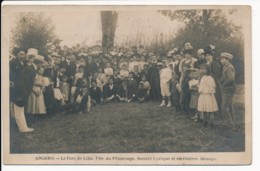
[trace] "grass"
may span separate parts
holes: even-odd
[[[93,107],[90,114],[57,114],[42,116],[27,116],[29,126],[35,128],[35,132],[23,134],[19,133],[16,124],[11,119],[10,130],[10,148],[11,153],[121,153],[144,152],[235,152],[244,151],[245,145],[244,118],[243,88],[239,87],[239,91],[236,95],[234,107],[239,125],[238,131],[234,132],[225,126],[219,117],[216,118],[216,125],[215,129],[205,128],[200,124],[190,119],[186,115],[175,112],[174,108],[158,107],[159,103],[153,102],[145,103],[141,104],[137,103],[114,103]]]

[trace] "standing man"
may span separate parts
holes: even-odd
[[[236,130],[236,126],[234,113],[233,102],[233,97],[236,89],[235,76],[235,71],[233,66],[231,63],[232,58],[233,60],[233,56],[231,54],[227,53],[221,53],[221,62],[223,66],[223,72],[222,76],[220,80],[221,89],[222,97],[222,103],[221,108],[223,117],[224,117],[226,122],[230,125],[231,125],[233,130]]]
[[[28,98],[32,90],[34,83],[36,72],[36,67],[34,63],[35,56],[39,53],[36,49],[30,48],[27,53],[27,62],[28,63],[24,64],[24,67],[21,71],[20,75],[16,79],[14,86],[14,116],[18,127],[20,132],[31,132],[35,129],[28,127],[26,121],[24,113],[24,108],[27,104]]]
[[[157,63],[156,56],[152,56],[152,63],[149,69],[149,76],[149,80],[148,80],[151,86],[151,95],[153,100],[156,101],[160,100],[161,99],[160,88],[160,78],[159,69],[157,65]]]
[[[165,106],[166,104],[166,99],[168,103],[167,106],[167,107],[171,107],[171,98],[170,85],[170,81],[172,77],[172,69],[171,71],[170,66],[167,66],[166,61],[162,63],[162,69],[160,71],[160,83],[162,99],[162,103],[158,106],[162,107],[160,106]]]
[[[11,60],[10,63],[10,99],[12,103],[14,99],[14,88],[15,84],[21,73],[24,67],[25,57],[26,51],[22,49],[16,49],[15,48],[14,53],[16,57]],[[10,105],[13,106],[13,103]]]

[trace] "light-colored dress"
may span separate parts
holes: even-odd
[[[60,85],[60,90],[63,96],[63,100],[67,102],[68,100],[69,102],[69,84],[66,82],[62,82]]]
[[[36,73],[33,89],[28,99],[28,103],[26,108],[26,112],[32,114],[46,114],[46,110],[43,93],[44,88],[42,88],[46,85],[45,80],[46,80],[44,76],[37,74]]]
[[[198,91],[200,95],[199,94],[198,105],[198,111],[203,112],[214,112],[218,111],[218,108],[216,100],[214,93],[215,93],[216,85],[214,80],[212,76],[208,76],[206,75],[202,77],[200,82]]]

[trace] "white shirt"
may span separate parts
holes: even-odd
[[[172,70],[168,67],[161,69],[160,72],[160,80],[162,83],[166,83],[170,81],[172,77]]]
[[[113,68],[105,68],[104,71],[105,75],[112,76],[113,74]]]

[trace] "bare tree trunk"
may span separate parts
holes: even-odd
[[[115,34],[117,23],[118,17],[118,13],[114,11],[101,11],[101,15],[102,31],[102,46],[104,49],[104,53],[106,54],[108,49],[114,46],[114,40]]]
[[[210,30],[208,29],[209,25],[208,27],[209,23],[209,19],[211,15],[212,11],[213,10],[203,10],[202,19],[204,27],[204,34],[205,36],[204,37],[208,40],[210,39],[208,38],[212,35],[210,35]]]

